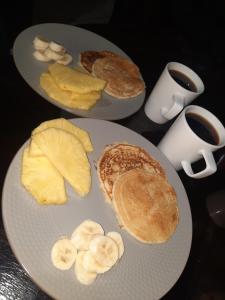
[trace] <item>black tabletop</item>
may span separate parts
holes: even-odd
[[[225,50],[223,44],[225,36],[224,28],[219,9],[211,15],[212,24],[204,21],[207,16],[199,14],[199,20],[196,15],[189,14],[178,17],[174,20],[169,20],[164,9],[164,15],[159,19],[155,16],[148,22],[144,20],[135,23],[122,21],[116,14],[109,24],[91,25],[78,25],[97,33],[113,42],[126,52],[139,66],[146,84],[146,100],[149,95],[157,79],[168,61],[177,61],[185,64],[197,72],[205,84],[205,92],[194,101],[194,103],[210,110],[225,124],[224,101],[224,88]],[[176,283],[162,299],[225,299],[225,289],[224,285],[225,273],[225,229],[214,223],[207,208],[207,201],[210,197],[216,201],[218,197],[216,192],[225,190],[224,181],[225,166],[224,149],[220,149],[215,153],[218,169],[216,173],[206,178],[200,179],[189,178],[182,170],[178,172],[188,195],[192,214],[193,226],[193,239],[189,258],[182,274]],[[1,165],[0,170],[1,190],[4,183],[4,179],[10,163],[16,152],[29,137],[32,130],[43,121],[63,116],[70,118],[76,117],[65,112],[43,99],[27,85],[16,69],[9,47],[4,53],[4,58],[2,62],[0,86],[1,96],[1,115],[0,122],[1,144]],[[0,219],[0,299],[50,299],[32,280],[16,259],[10,247],[3,226],[2,219]],[[114,121],[139,133],[156,145],[171,125],[174,120],[162,125],[151,122],[146,116],[143,109],[144,104],[139,111],[125,119]],[[177,13],[177,5],[173,15]],[[225,198],[222,193],[219,197]],[[173,5],[178,4],[173,0]],[[198,13],[202,10],[198,7]],[[206,11],[210,13],[210,8]]]

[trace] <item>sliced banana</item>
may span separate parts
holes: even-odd
[[[57,268],[61,270],[67,270],[71,268],[75,261],[77,256],[77,251],[72,242],[67,238],[63,238],[56,241],[56,242],[53,246],[51,253],[51,258],[53,265]]]
[[[72,62],[72,56],[70,54],[66,53],[65,53],[62,59],[58,60],[57,59],[57,63],[65,65],[67,65]]]
[[[112,267],[106,266],[104,266],[98,263],[91,252],[89,251],[85,251],[85,253],[83,257],[83,266],[85,270],[91,272],[95,272],[99,274],[101,274],[106,272]]]
[[[49,48],[48,48],[44,51],[44,55],[48,57],[50,59],[57,61],[57,60],[61,60],[63,58],[64,54],[65,53],[57,52],[56,52]]]
[[[98,223],[91,220],[86,220],[80,224],[74,231],[72,234],[71,239],[71,240],[75,247],[79,250],[87,250],[89,249],[89,245],[92,238],[94,234],[103,235],[104,235],[104,231],[101,225]]]
[[[38,50],[37,50],[33,52],[33,55],[35,58],[36,59],[43,62],[47,62],[51,60],[49,57],[48,57],[42,52]]]
[[[116,243],[118,247],[119,253],[119,259],[121,258],[124,252],[124,244],[121,236],[120,233],[113,231],[112,232],[108,232],[106,236],[107,236],[114,240]]]
[[[117,261],[119,256],[119,252],[118,247],[115,241],[111,238],[106,236],[100,235],[95,235],[91,240],[89,245],[89,249],[96,261],[101,265],[110,267],[114,265]]]
[[[57,52],[61,53],[65,53],[66,49],[60,44],[53,41],[52,40],[49,44],[49,48],[54,51]]]
[[[33,45],[36,50],[40,50],[43,51],[48,48],[49,44],[49,42],[43,38],[39,36],[36,36],[33,41]]]
[[[84,258],[86,254],[86,251],[80,251],[77,256],[75,265],[75,269],[74,269],[76,277],[79,282],[83,284],[88,285],[92,284],[95,280],[97,276],[97,273],[95,272],[91,272],[86,270],[83,265]]]

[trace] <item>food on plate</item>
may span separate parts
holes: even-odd
[[[124,246],[123,241],[121,236],[118,232],[112,231],[110,232],[108,232],[107,235],[109,237],[115,241],[118,247],[119,254],[119,258],[121,258],[124,252]]]
[[[110,57],[115,56],[117,56],[118,55],[110,51],[104,50],[102,51],[84,51],[80,53],[79,61],[79,65],[81,66],[90,73],[92,73],[92,67],[94,62],[98,59],[110,56]]]
[[[86,252],[87,251],[80,251],[77,256],[77,257],[74,270],[75,272],[76,277],[79,282],[85,285],[89,285],[93,283],[97,277],[97,273],[95,272],[87,271],[84,267],[84,259]]]
[[[71,268],[75,261],[77,256],[77,250],[69,239],[64,237],[65,238],[60,239],[56,241],[52,248],[51,255],[51,260],[54,266],[59,269],[62,270],[67,270]]]
[[[48,66],[50,67],[48,68],[49,72],[55,81],[58,86],[63,90],[67,91],[71,91],[80,94],[84,94],[89,93],[95,91],[102,91],[104,88],[106,83],[105,80],[100,79],[68,67],[55,63]]]
[[[119,252],[118,247],[115,241],[109,237],[107,236],[99,235],[95,234],[97,235],[94,235],[90,242],[89,246],[89,250],[92,254],[96,261],[104,266],[109,267],[113,266],[117,261],[119,257]]]
[[[165,174],[159,162],[154,159],[142,148],[138,146],[125,143],[116,143],[111,145],[106,146],[101,156],[98,161],[97,166],[97,172],[101,187],[104,193],[105,198],[107,202],[111,203],[112,199],[112,192],[114,183],[118,176],[123,173],[129,170],[136,168],[142,168],[147,170],[151,173],[155,174],[159,174],[165,178]]]
[[[113,186],[113,206],[116,212],[120,225],[139,241],[146,243],[162,243],[168,240],[174,232],[178,223],[179,218],[176,194],[173,188],[169,183],[166,178],[156,174],[152,174],[143,169],[133,169],[120,175],[115,182]]]
[[[62,129],[72,134],[79,139],[83,146],[86,152],[90,152],[93,151],[93,146],[89,135],[88,132],[83,129],[80,128],[71,122],[63,118],[56,118],[58,119],[54,119],[43,122],[37,127],[32,131],[32,136],[48,128],[55,128]],[[30,149],[30,155],[37,156],[42,154],[41,150],[38,147],[33,141],[31,141],[29,149]]]
[[[65,53],[66,51],[66,50],[61,44],[57,43],[54,41],[50,41],[49,44],[49,48],[54,51],[60,53]]]
[[[40,50],[43,51],[48,48],[49,44],[49,43],[46,39],[42,38],[44,37],[36,36],[33,41],[33,45],[36,50]]]
[[[54,41],[48,41],[42,37],[38,36],[36,36],[33,41],[33,45],[35,50],[33,53],[34,58],[40,61],[44,62],[55,61],[60,64],[67,65],[71,63],[72,61],[72,56],[66,51],[65,47],[58,43]]]
[[[70,91],[62,90],[56,83],[52,76],[48,73],[42,73],[40,79],[40,85],[49,97],[53,99],[63,105],[70,108],[77,109],[87,110],[94,106],[96,103],[101,97],[101,92],[99,91],[93,91],[89,93],[80,94]]]
[[[42,52],[38,50],[34,51],[33,54],[34,58],[40,61],[45,62],[49,62],[51,59],[48,57]]]
[[[102,274],[110,270],[121,258],[124,252],[124,244],[121,235],[117,232],[110,232],[106,235],[104,235],[104,230],[100,224],[89,219],[84,221],[74,229],[70,240],[67,238],[60,238],[54,245],[51,252],[51,257],[53,265],[59,269],[64,270],[70,269],[75,261],[74,272],[76,277],[79,282],[85,285],[89,285],[93,283],[97,277],[98,274]]]
[[[38,203],[43,204],[62,204],[67,201],[67,197],[64,182],[65,178],[69,182],[77,193],[82,197],[89,192],[91,184],[91,170],[86,152],[92,152],[93,148],[88,132],[80,128],[64,118],[59,118],[43,122],[32,131],[30,143],[26,147],[23,152],[21,167],[21,181],[26,190],[33,196]]]
[[[56,52],[49,48],[48,48],[42,53],[51,60],[55,60],[56,61],[62,59],[63,59],[64,55],[64,53],[62,52]]]
[[[78,250],[88,250],[90,242],[94,234],[104,235],[104,231],[101,225],[91,220],[86,220],[80,224],[74,231],[72,234],[71,239],[75,246]]]
[[[67,180],[77,193],[82,197],[88,194],[91,184],[91,174],[90,165],[86,153],[82,144],[75,136],[65,130],[53,128],[48,128],[32,136],[32,139],[42,152],[49,160],[66,180]]]
[[[50,162],[43,154],[37,157],[32,157],[29,153],[29,149],[30,148],[26,147],[23,152],[22,163],[21,177],[21,181],[26,190],[34,197],[39,204],[62,204],[66,202],[67,198],[64,184],[64,180],[62,176],[54,166]]]
[[[57,60],[57,63],[64,65],[67,65],[71,63],[73,58],[72,57],[70,54],[66,53],[65,53],[63,57],[63,58]]]
[[[104,90],[105,92],[114,97],[121,99],[125,99],[135,97],[143,92],[145,88],[145,84],[142,78],[139,70],[137,66],[129,59],[118,56],[110,56],[95,60],[92,67],[92,74],[99,78],[103,79],[107,82],[106,86]]]

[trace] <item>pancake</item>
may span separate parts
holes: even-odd
[[[92,73],[92,66],[95,61],[100,58],[109,57],[107,56],[113,57],[111,56],[116,56],[118,55],[110,51],[106,50],[103,51],[85,51],[80,53],[80,65],[84,68],[90,73]]]
[[[117,56],[115,57],[108,57],[97,59],[94,63],[92,67],[92,73],[98,78],[104,79],[107,83],[105,88],[105,92],[114,97],[121,99],[125,99],[135,97],[142,93],[145,88],[144,82],[141,78],[140,72],[137,66],[130,60],[122,57]]]
[[[125,229],[134,237],[138,240],[145,243],[162,243],[166,241],[171,237],[175,230],[179,220],[178,207],[177,205],[176,194],[173,188],[166,179],[161,176],[155,174],[151,174],[147,171],[142,169],[133,169],[119,176],[113,186],[113,205],[121,226]]]
[[[104,193],[105,198],[107,202],[111,203],[112,199],[112,192],[114,183],[119,175],[123,173],[132,169],[137,168],[148,170],[151,174],[158,174],[163,177],[165,177],[165,174],[159,162],[155,160],[142,148],[138,146],[129,144],[121,143],[113,144],[106,147],[98,161],[97,168],[98,177],[100,182],[100,185]]]

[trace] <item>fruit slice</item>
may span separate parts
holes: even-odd
[[[80,251],[77,256],[75,265],[75,269],[74,269],[76,277],[79,282],[83,284],[88,285],[92,284],[95,280],[97,276],[97,273],[95,272],[91,272],[84,269],[83,264],[83,260],[86,253],[86,251]]]
[[[85,151],[80,141],[73,135],[61,129],[52,128],[48,128],[32,136],[32,139],[37,145],[41,150],[44,155],[45,155],[61,174],[71,185],[77,193],[81,196],[85,196],[90,190],[91,182],[90,165]]]
[[[101,225],[91,220],[86,220],[80,224],[74,231],[72,234],[71,239],[71,240],[77,249],[82,250],[88,250],[90,242],[93,236],[96,234],[104,235],[104,231]]]
[[[58,60],[57,59],[57,63],[65,65],[67,65],[71,63],[73,59],[71,55],[67,53],[65,53],[62,59]]]
[[[57,268],[61,270],[67,270],[71,268],[75,261],[77,256],[77,250],[68,238],[63,238],[59,240],[58,240],[53,246],[51,253],[51,258],[53,265]]]
[[[84,147],[87,152],[89,152],[93,151],[93,146],[90,139],[88,132],[82,129],[75,125],[71,122],[63,118],[57,118],[59,119],[54,119],[47,121],[43,122],[37,127],[32,131],[32,136],[48,128],[57,128],[62,129],[72,134],[80,140]]]
[[[115,241],[109,237],[100,235],[94,235],[90,242],[89,249],[91,253],[92,253],[95,260],[101,265],[110,267],[114,265],[117,261],[119,256],[119,252],[118,247]]]
[[[44,51],[47,47],[48,49],[49,43],[49,42],[43,38],[39,36],[36,36],[33,41],[33,45],[36,50]]]
[[[66,202],[67,198],[64,184],[64,180],[62,176],[54,166],[50,162],[45,156],[33,157],[29,155],[29,149],[28,147],[24,149],[22,160],[22,166],[21,179],[22,183],[28,192],[30,192],[37,202],[41,204],[62,204]]]
[[[90,251],[85,251],[85,253],[83,257],[83,267],[86,271],[98,273],[96,274],[102,274],[108,271],[111,267],[109,266],[104,266],[97,262],[93,255]]]
[[[119,258],[118,256],[119,260],[122,256],[124,252],[124,246],[123,241],[121,236],[118,232],[112,231],[113,232],[108,232],[107,235],[109,237],[115,241],[118,247],[119,253]]]
[[[34,58],[38,60],[39,61],[45,62],[49,62],[51,59],[44,54],[44,53],[39,50],[37,50],[33,52],[33,54]]]

